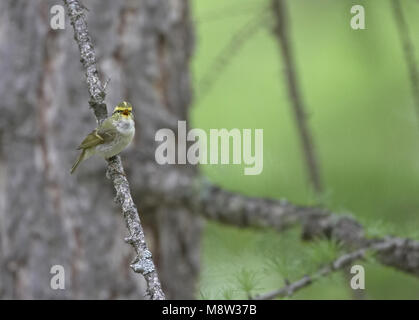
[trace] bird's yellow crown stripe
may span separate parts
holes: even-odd
[[[116,106],[114,110],[116,111],[119,110],[127,110],[132,111],[132,107],[122,107],[117,106],[117,108]]]
[[[119,104],[115,107],[114,111],[123,110],[121,111],[126,110],[132,111],[132,105],[129,103],[125,101]]]

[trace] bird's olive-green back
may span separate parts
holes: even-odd
[[[113,140],[117,132],[112,122],[113,122],[111,118],[108,118],[97,128],[90,133],[86,137],[79,146],[76,150],[92,148],[100,144],[109,142]]]

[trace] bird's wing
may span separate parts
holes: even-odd
[[[86,137],[82,142],[77,149],[77,150],[90,148],[110,141],[115,137],[116,131],[114,128],[103,128],[99,129],[96,129],[86,136]]]

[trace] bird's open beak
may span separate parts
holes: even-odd
[[[122,114],[125,116],[129,116],[130,112],[128,109],[125,109]]]

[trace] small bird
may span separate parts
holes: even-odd
[[[82,141],[77,150],[82,150],[79,156],[71,169],[71,175],[75,171],[80,163],[93,155],[98,154],[108,159],[118,154],[132,141],[135,131],[135,124],[132,112],[132,105],[128,102],[125,101],[118,104],[115,108],[111,116],[106,119]]]

